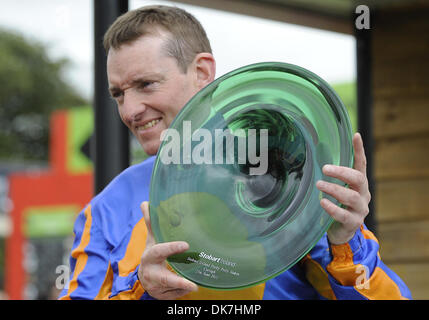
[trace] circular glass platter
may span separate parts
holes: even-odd
[[[151,179],[149,204],[152,231],[157,242],[186,241],[190,247],[188,251],[170,257],[166,260],[176,272],[201,286],[223,290],[243,288],[264,282],[291,267],[310,251],[325,233],[334,220],[319,206],[322,196],[339,205],[338,201],[320,192],[315,185],[319,179],[345,184],[322,174],[322,166],[330,164],[352,167],[353,157],[351,124],[346,109],[333,89],[322,79],[313,73],[295,65],[275,62],[265,62],[242,67],[217,79],[197,93],[179,113],[162,137],[162,141],[156,157]]]

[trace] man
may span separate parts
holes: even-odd
[[[347,207],[343,209],[324,198],[320,204],[336,221],[311,252],[292,268],[263,284],[240,290],[219,291],[202,288],[172,272],[166,263],[167,256],[188,250],[188,244],[184,242],[155,243],[150,224],[148,204],[149,183],[154,157],[126,170],[112,181],[79,215],[75,224],[76,237],[70,259],[72,272],[70,284],[59,296],[63,299],[298,299],[392,299],[411,298],[409,291],[399,277],[383,264],[378,254],[378,243],[373,235],[363,224],[370,198],[366,176],[366,162],[361,136],[357,133],[353,138],[355,157],[355,169],[329,165],[324,167],[324,174],[345,181],[351,188],[345,188],[335,184],[319,181],[316,186],[322,191],[331,195]],[[215,79],[215,61],[206,35],[198,20],[181,9],[163,6],[150,6],[129,12],[118,18],[106,33],[104,44],[108,54],[107,69],[110,93],[117,103],[120,117],[137,138],[147,154],[155,155],[159,147],[161,132],[168,127],[178,112],[194,94]]]

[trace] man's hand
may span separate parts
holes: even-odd
[[[180,297],[190,292],[198,290],[198,286],[194,283],[172,272],[167,268],[166,259],[171,255],[183,252],[189,249],[189,245],[185,242],[179,241],[156,244],[151,228],[148,202],[142,202],[141,207],[148,232],[147,236],[146,247],[141,259],[141,263],[139,267],[138,274],[139,279],[144,289],[153,297],[157,299],[172,300]]]
[[[322,170],[325,175],[338,179],[348,184],[349,188],[344,187],[337,184],[319,180],[316,185],[319,190],[330,195],[347,207],[343,208],[336,205],[327,199],[321,199],[320,203],[324,210],[334,218],[334,222],[327,232],[330,243],[336,245],[347,243],[354,235],[356,230],[360,228],[369,212],[368,205],[371,199],[366,172],[366,159],[362,139],[358,132],[353,136],[354,158],[354,168],[343,167],[332,165],[325,165]]]

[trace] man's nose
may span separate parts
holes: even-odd
[[[129,90],[124,91],[124,97],[123,106],[125,113],[125,117],[128,123],[129,122],[139,121],[141,118],[146,109],[145,103],[138,93],[133,90],[133,88],[127,89]]]

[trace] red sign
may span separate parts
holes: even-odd
[[[92,166],[77,170],[72,164],[74,155],[79,152],[76,137],[80,135],[80,139],[92,132],[92,128],[82,128],[72,108],[70,111],[58,111],[54,113],[51,119],[50,150],[49,170],[43,171],[14,173],[9,176],[9,196],[13,204],[11,212],[9,212],[12,223],[12,230],[7,240],[6,247],[5,287],[8,297],[15,300],[25,298],[24,293],[27,275],[23,265],[24,259],[24,247],[26,239],[26,228],[32,228],[31,223],[35,219],[26,221],[26,212],[32,211],[34,217],[34,212],[45,212],[45,217],[55,211],[46,209],[58,207],[69,207],[82,209],[93,196],[93,179]],[[72,221],[70,221],[70,230],[72,230]],[[84,110],[91,112],[90,107]]]

